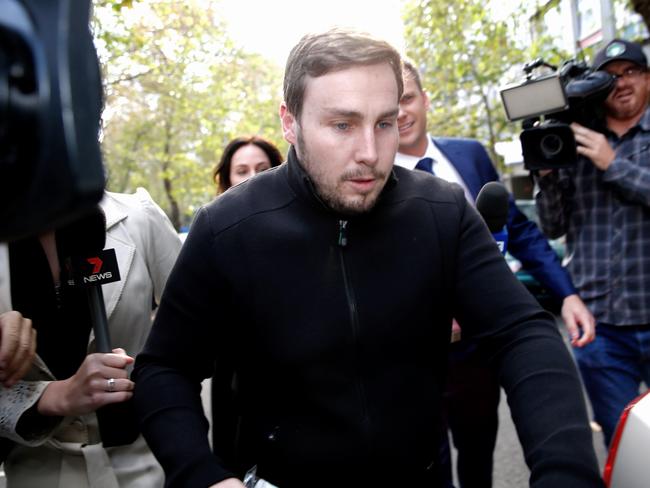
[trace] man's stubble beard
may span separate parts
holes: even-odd
[[[640,97],[638,104],[621,106],[613,100],[606,100],[605,105],[605,109],[607,116],[615,120],[623,121],[641,116],[643,112],[647,109],[650,98],[649,94],[642,95],[644,94],[639,95],[636,87],[632,88],[634,97]],[[615,88],[614,92],[609,95],[612,97],[616,97],[621,89]]]
[[[299,155],[298,160],[302,167],[308,175],[316,193],[323,203],[336,212],[341,214],[353,216],[363,214],[368,212],[375,206],[381,191],[376,194],[369,194],[362,198],[356,198],[352,201],[344,198],[339,190],[339,186],[343,184],[344,180],[352,177],[361,176],[360,172],[347,172],[342,175],[334,188],[329,188],[325,186],[324,178],[324,172],[320,171],[325,163],[313,161],[305,143],[301,129],[297,129],[296,148]],[[370,167],[370,173],[377,179],[385,179],[385,174],[378,172]]]

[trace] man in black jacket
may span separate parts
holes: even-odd
[[[292,145],[287,164],[260,174],[226,193],[200,211],[169,279],[149,341],[136,363],[136,399],[145,436],[166,471],[168,487],[242,487],[236,478],[254,466],[258,476],[282,488],[302,487],[437,486],[440,396],[444,381],[452,316],[462,324],[465,335],[484,342],[500,373],[531,471],[531,487],[588,487],[601,485],[577,374],[554,323],[512,275],[486,227],[458,187],[426,174],[392,167],[398,141],[396,118],[403,88],[401,58],[388,44],[357,33],[336,30],[304,37],[292,51],[287,64],[280,114],[285,137]],[[200,380],[211,375],[215,357],[237,371],[240,418],[237,461],[227,466],[210,452],[199,397]]]

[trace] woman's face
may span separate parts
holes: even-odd
[[[264,151],[254,144],[248,144],[239,148],[234,154],[231,161],[230,172],[230,180],[232,187],[246,180],[260,172],[270,168],[271,166],[269,159]]]

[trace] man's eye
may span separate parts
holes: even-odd
[[[379,122],[378,127],[381,129],[386,129],[392,127],[393,125],[391,122],[387,121],[382,121],[384,122]]]
[[[350,125],[349,123],[343,122],[338,122],[340,123],[336,123],[335,126],[338,130],[345,130],[349,129]]]

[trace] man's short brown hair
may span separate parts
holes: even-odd
[[[354,31],[336,28],[319,34],[306,34],[291,51],[285,68],[284,85],[284,98],[288,111],[298,119],[302,111],[306,81],[306,77],[318,77],[333,72],[356,66],[367,66],[385,63],[390,65],[395,75],[398,89],[398,101],[403,92],[402,64],[400,55],[395,48],[385,41],[374,38],[368,34]]]
[[[414,63],[408,59],[404,59],[403,64],[403,70],[406,78],[407,76],[415,81],[420,91],[423,91],[423,88],[421,80],[420,74]]]

